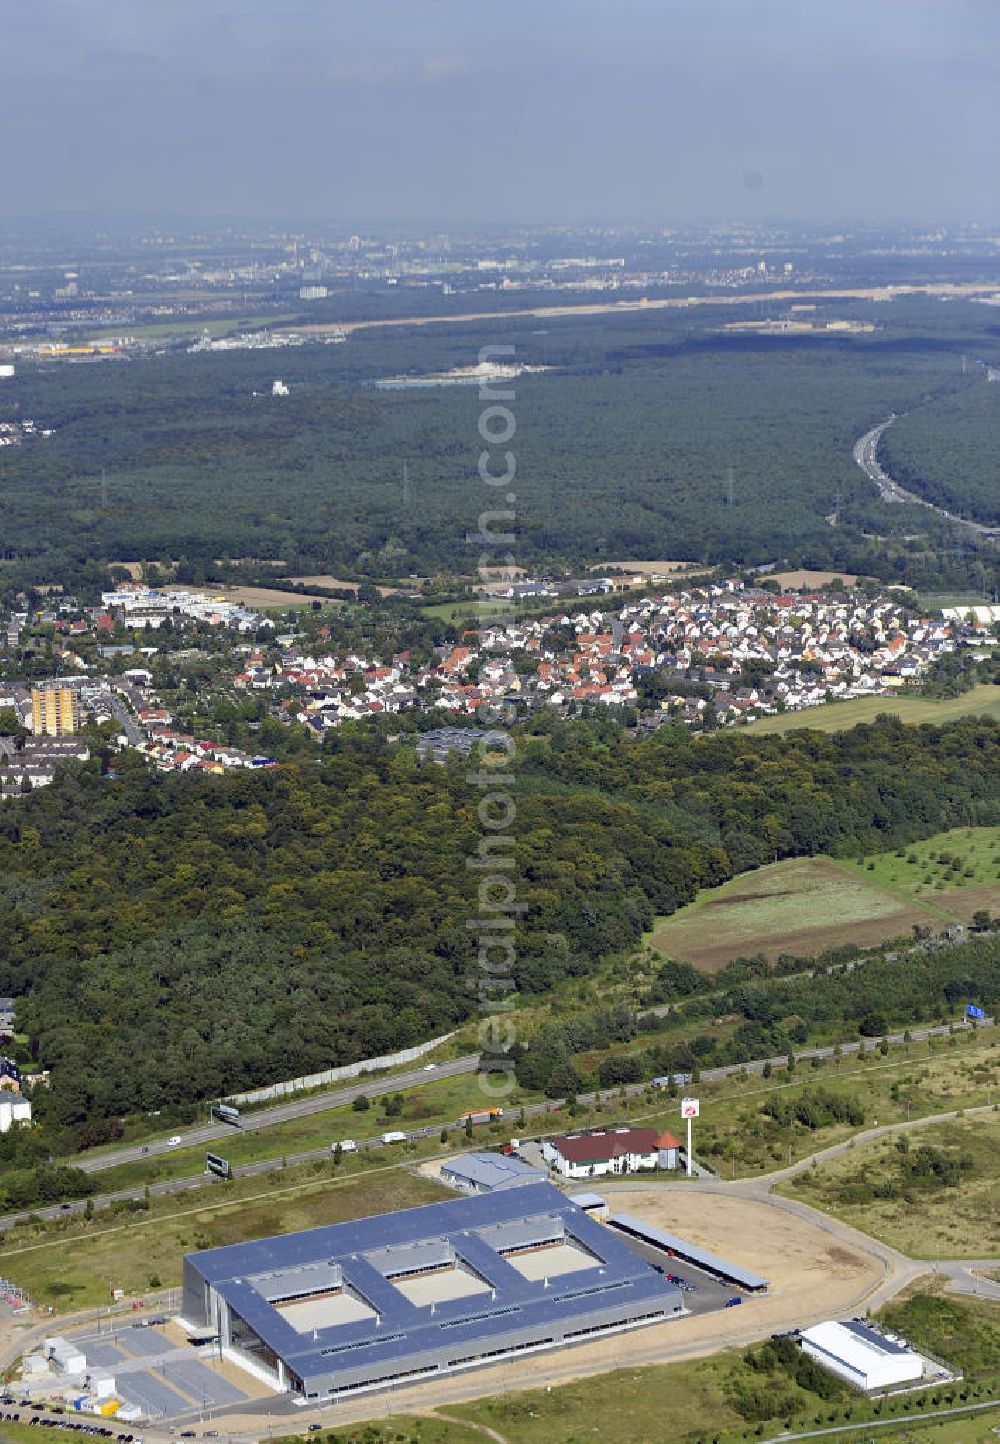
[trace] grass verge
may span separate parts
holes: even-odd
[[[1000,1118],[999,1113],[926,1128],[917,1134],[882,1138],[858,1145],[779,1186],[777,1191],[808,1203],[917,1258],[988,1258],[1000,1255]]]
[[[937,699],[906,695],[886,698],[881,696],[832,703],[800,712],[765,718],[748,725],[749,732],[782,733],[805,728],[829,732],[845,730],[862,723],[873,721],[880,714],[896,714],[905,724],[916,725],[930,723],[937,725],[961,716],[985,714],[1000,719],[1000,686],[993,684],[979,684],[957,698]]]

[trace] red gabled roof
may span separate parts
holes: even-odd
[[[652,1128],[634,1128],[625,1130],[610,1130],[587,1134],[564,1136],[553,1140],[554,1146],[567,1161],[577,1164],[604,1162],[629,1154],[648,1154],[657,1150],[659,1134]]]

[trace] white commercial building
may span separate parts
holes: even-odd
[[[644,1127],[601,1129],[543,1140],[541,1149],[544,1160],[563,1177],[569,1179],[581,1179],[660,1168],[677,1168],[679,1143],[673,1135]]]
[[[15,1124],[31,1124],[31,1104],[29,1100],[17,1095],[0,1099],[0,1133],[6,1133]]]
[[[820,1364],[859,1389],[868,1392],[920,1381],[924,1370],[924,1360],[903,1342],[890,1338],[867,1325],[852,1320],[843,1322],[826,1321],[803,1331],[800,1336],[802,1349]]]
[[[85,1354],[62,1336],[56,1336],[45,1339],[44,1344],[45,1354],[60,1372],[73,1375],[82,1375],[86,1372],[87,1364]]]

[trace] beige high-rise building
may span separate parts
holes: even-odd
[[[32,729],[35,736],[46,735],[56,737],[75,734],[80,724],[80,708],[78,695],[73,689],[65,687],[32,688]]]

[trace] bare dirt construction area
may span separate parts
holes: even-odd
[[[689,561],[663,560],[645,560],[620,559],[604,561],[590,564],[588,568],[589,572],[619,571],[641,576],[657,576],[698,569],[696,564]]]
[[[801,1326],[805,1320],[851,1310],[862,1294],[879,1282],[884,1271],[880,1262],[829,1235],[817,1225],[766,1202],[708,1192],[695,1187],[669,1185],[649,1188],[603,1186],[611,1211],[626,1211],[676,1234],[768,1279],[768,1295],[746,1298],[736,1320],[729,1309],[697,1316],[658,1329],[672,1355],[666,1330],[676,1331],[676,1342],[686,1354],[701,1343],[707,1353],[713,1345],[751,1324],[762,1332]]]
[[[858,575],[842,572],[837,572],[800,569],[768,574],[768,579],[776,581],[783,587],[792,590],[801,590],[821,587],[837,580],[843,581],[846,587],[855,588],[861,579]]]
[[[328,598],[318,595],[248,585],[226,586],[207,584],[203,586],[176,585],[175,590],[209,595],[239,605],[260,610],[309,606],[312,601],[329,602]]]
[[[344,590],[356,593],[360,584],[356,582],[340,579],[328,574],[318,574],[305,576],[296,576],[285,579],[294,585],[309,587],[320,587],[333,590]],[[389,596],[398,594],[400,588],[381,585],[377,585],[376,589],[380,596]]]

